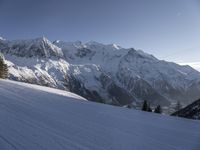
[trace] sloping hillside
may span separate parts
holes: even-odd
[[[191,119],[200,119],[200,99],[196,101],[189,105],[184,108],[183,108],[176,112],[172,114],[172,116],[176,116],[183,117]]]
[[[0,149],[5,150],[67,150],[149,150],[199,150],[200,144],[200,122],[196,121],[173,117],[170,117],[149,113],[101,104],[86,101],[81,97],[71,93],[39,86],[6,80],[0,80]]]

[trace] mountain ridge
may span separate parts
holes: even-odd
[[[116,45],[112,44],[105,45],[97,42],[91,42],[83,43],[79,41],[75,42],[65,42],[57,40],[58,41],[51,42],[46,38],[43,37],[30,40],[20,40],[16,41],[0,40],[0,50],[4,55],[7,61],[9,67],[10,79],[59,88],[74,92],[90,100],[105,103],[117,105],[127,105],[132,103],[138,107],[145,99],[154,106],[158,104],[169,107],[168,106],[177,101],[181,101],[185,105],[189,104],[188,97],[191,99],[198,99],[200,91],[200,73],[189,66],[181,66],[177,64],[157,59],[157,58],[150,54],[131,48],[126,49]]]
[[[177,116],[186,118],[191,119],[200,119],[200,99],[197,100],[185,107],[173,113],[172,116]]]

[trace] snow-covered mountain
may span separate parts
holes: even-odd
[[[132,48],[126,49],[114,44],[106,45],[92,41],[87,43],[83,43],[79,41],[75,42],[68,42],[58,41],[51,42],[44,37],[36,39],[8,41],[10,40],[0,40],[0,50],[4,55],[8,65],[9,65],[10,79],[48,86],[67,90],[78,94],[90,100],[117,105],[126,105],[131,103],[135,105],[139,105],[145,100],[149,101],[152,106],[159,104],[163,106],[169,106],[171,103],[179,101],[184,105],[192,102],[187,99],[193,100],[200,98],[200,73],[189,66],[181,66],[174,63],[159,60],[153,56],[140,50],[136,50]]]
[[[62,50],[53,44],[47,39],[45,37],[41,37],[41,38],[32,39],[28,40],[23,40],[9,41],[1,39],[0,38],[1,44],[1,50],[3,53],[7,53],[15,55],[21,57],[41,57],[39,58],[45,57],[47,58],[52,56],[59,57],[63,57]]]
[[[0,80],[0,135],[0,149],[3,150],[82,150],[199,150],[200,145],[199,141],[200,137],[200,121],[186,119],[161,115],[123,108],[89,102],[84,100],[84,98],[69,92],[54,89],[20,82],[5,80]]]
[[[191,119],[200,119],[200,99],[196,101],[189,105],[184,108],[183,108],[176,112],[172,114],[172,116],[176,116],[183,117]]]

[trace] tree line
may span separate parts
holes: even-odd
[[[162,107],[159,105],[158,104],[154,110],[153,110],[148,102],[145,100],[143,103],[142,110],[144,111],[157,113],[161,114],[162,112]]]
[[[143,102],[142,109],[141,107],[142,111],[152,112],[156,113],[160,113],[161,114],[162,113],[162,109],[161,105],[157,105],[155,109],[153,110],[148,102],[146,100]],[[181,103],[179,102],[181,101],[177,101],[176,105],[174,106],[174,110],[177,111],[179,111],[182,107]]]

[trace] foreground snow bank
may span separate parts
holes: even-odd
[[[13,92],[19,91],[18,92],[17,94],[20,95],[22,94],[24,97],[29,98],[30,98],[30,95],[28,93],[29,93],[33,90],[37,91],[39,93],[36,93],[37,95],[39,94],[40,97],[44,99],[45,98],[51,98],[48,95],[44,97],[42,96],[44,95],[40,93],[46,92],[51,94],[60,95],[70,98],[73,98],[81,100],[86,100],[86,99],[76,94],[66,91],[53,88],[37,85],[24,83],[23,82],[19,82],[8,80],[0,80],[0,84],[2,81],[2,84],[0,86],[1,88],[10,88],[14,90]],[[4,95],[6,95],[7,94],[5,93],[9,91],[5,91]],[[26,91],[27,93],[23,93]],[[4,89],[0,89],[2,90]]]
[[[112,150],[181,150],[199,150],[200,146],[200,121],[196,121],[173,117],[170,117],[149,113],[131,110],[123,108],[83,101],[84,99],[74,94],[54,89],[6,80],[0,80],[0,149],[5,150],[80,150]]]

